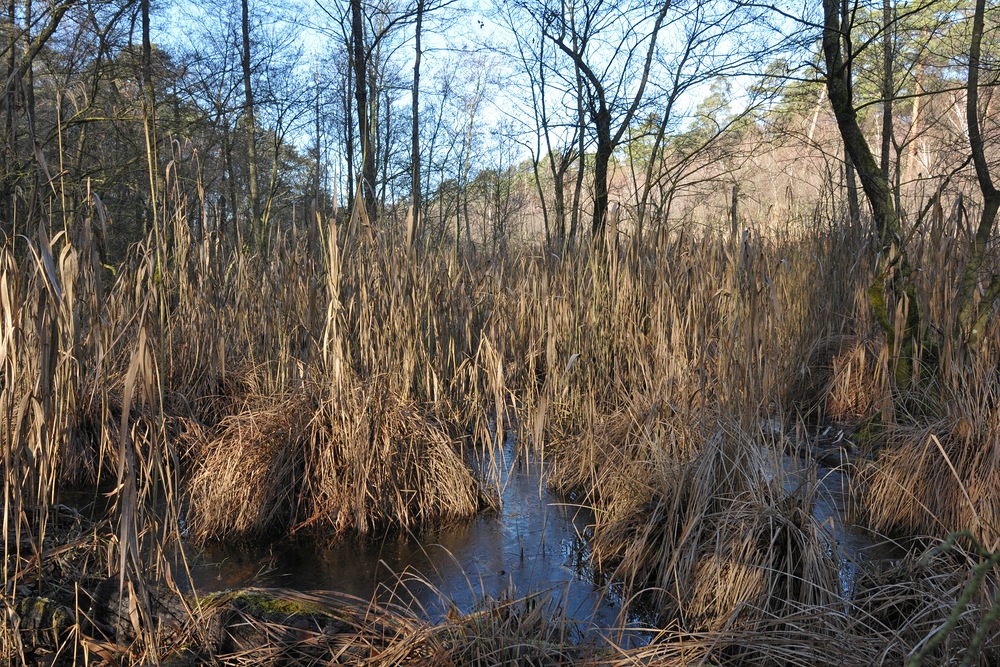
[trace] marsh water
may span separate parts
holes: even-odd
[[[511,595],[542,594],[559,601],[559,611],[587,632],[623,633],[632,642],[642,642],[642,616],[624,617],[620,600],[601,583],[589,566],[587,531],[594,518],[589,510],[564,500],[545,488],[541,462],[518,451],[513,440],[508,440],[499,456],[474,456],[473,464],[483,478],[492,480],[499,490],[501,509],[464,522],[444,526],[417,536],[396,534],[368,537],[363,540],[315,540],[286,542],[255,550],[212,544],[191,558],[194,586],[205,592],[250,585],[312,590],[335,590],[365,599],[421,605],[431,618],[442,618],[453,605],[463,612],[473,611],[486,598],[500,599]],[[819,466],[817,473],[819,492],[813,511],[831,537],[831,549],[841,560],[843,593],[848,594],[860,558],[886,558],[886,550],[844,522],[848,480],[840,470]],[[802,460],[786,456],[783,461],[785,469],[802,469]]]
[[[582,625],[581,630],[601,631],[622,630],[640,623],[639,619],[620,619],[621,604],[596,581],[588,564],[587,529],[594,522],[590,511],[558,497],[544,487],[541,462],[518,452],[513,439],[508,439],[500,456],[479,454],[472,460],[481,477],[497,487],[501,503],[500,511],[485,513],[469,521],[443,526],[417,536],[395,534],[334,542],[319,540],[300,541],[252,550],[229,548],[222,544],[210,545],[192,560],[194,585],[205,592],[248,585],[283,587],[304,590],[335,590],[362,598],[421,605],[432,618],[442,618],[453,604],[464,612],[471,611],[486,598],[533,594],[547,595],[559,602],[559,612]]]
[[[415,535],[394,533],[357,539],[302,539],[253,548],[214,543],[200,549],[185,548],[194,586],[203,593],[250,586],[336,591],[364,599],[420,606],[433,621],[446,617],[453,605],[461,612],[475,611],[485,600],[539,594],[559,603],[554,609],[576,625],[583,634],[601,633],[625,645],[644,643],[650,635],[644,631],[648,624],[640,612],[623,613],[621,599],[590,568],[588,540],[594,514],[546,489],[541,461],[523,452],[510,437],[499,454],[478,453],[470,460],[482,479],[497,487],[501,509]],[[812,511],[828,536],[830,552],[840,559],[842,594],[850,596],[857,569],[863,561],[888,562],[899,554],[891,543],[876,540],[847,522],[849,476],[843,470],[785,454],[780,458],[786,492],[802,482],[819,484]],[[63,499],[95,514],[93,493]],[[774,453],[761,450],[765,460],[774,460]]]

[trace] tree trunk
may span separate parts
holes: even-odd
[[[33,23],[32,4],[31,0],[26,0],[24,4],[25,18],[24,16],[25,27],[24,31],[26,46],[22,63],[24,104],[29,127],[29,132],[32,137],[34,136],[35,107],[33,69],[33,56],[29,52],[31,41],[31,30]]]
[[[234,170],[232,144],[229,125],[229,120],[227,117],[224,121],[222,143],[225,164],[226,176],[225,180],[229,191],[230,201],[230,207],[232,219],[232,229],[234,236],[234,241],[238,242],[239,238],[238,201],[237,189],[234,174]]]
[[[604,231],[607,219],[608,197],[608,172],[609,164],[613,151],[610,134],[610,112],[606,109],[601,109],[595,116],[595,120],[597,135],[597,144],[594,160],[594,205],[591,229],[593,242],[598,245],[602,245],[604,238]]]
[[[644,176],[644,182],[641,195],[637,203],[636,224],[636,238],[639,242],[643,237],[645,225],[649,217],[650,200],[654,182],[660,178],[653,176],[657,165],[660,161],[661,150],[666,134],[667,126],[672,116],[672,112],[677,96],[677,78],[680,74],[680,68],[675,77],[674,91],[670,95],[666,104],[661,121],[658,125],[656,135],[648,159]],[[665,162],[662,168],[666,168]]]
[[[852,96],[844,71],[847,66],[842,59],[840,41],[841,37],[838,5],[835,0],[824,0],[825,12],[825,24],[823,44],[827,70],[827,82],[828,94],[846,150],[860,178],[862,186],[872,210],[878,238],[882,245],[888,247],[893,241],[893,235],[898,233],[899,222],[892,201],[890,189],[881,172],[862,133],[852,101]]]
[[[315,86],[314,113],[315,147],[316,158],[314,182],[314,205],[315,213],[322,214],[325,209],[325,197],[323,193],[322,178],[322,155],[321,132],[320,87],[320,80],[318,60],[315,63],[315,72],[314,76]]]
[[[893,143],[893,110],[892,99],[894,94],[893,73],[893,53],[891,35],[892,17],[891,0],[883,0],[883,57],[882,108],[883,112],[880,163],[882,176],[886,183],[890,183],[890,153]]]
[[[158,178],[158,160],[156,132],[156,108],[152,69],[152,51],[150,33],[150,13],[149,0],[140,0],[141,24],[141,55],[140,72],[142,95],[144,129],[147,145],[147,166],[149,181],[152,221],[157,242],[157,251],[163,251],[160,235],[160,227],[157,216]],[[163,233],[166,234],[166,225],[164,220]]]
[[[978,346],[988,316],[994,302],[1000,294],[1000,276],[993,276],[978,307],[975,299],[982,267],[1000,205],[1000,193],[992,181],[986,156],[979,117],[979,85],[981,50],[984,28],[985,0],[976,0],[970,44],[967,89],[966,119],[968,124],[970,148],[978,182],[983,198],[983,205],[970,257],[960,283],[957,298],[959,335],[963,333],[970,346]]]
[[[845,185],[847,193],[849,221],[852,229],[859,232],[861,226],[860,211],[860,206],[857,185],[856,172],[853,161],[849,152],[845,146],[844,159],[844,165]]]
[[[880,244],[881,272],[867,292],[876,320],[883,330],[891,356],[899,355],[894,375],[897,385],[906,389],[912,380],[916,339],[919,334],[920,315],[912,271],[904,248],[899,244],[902,237],[899,219],[893,203],[892,192],[862,133],[853,104],[848,79],[844,74],[847,64],[842,57],[841,42],[847,36],[841,30],[841,8],[836,0],[823,0],[824,10],[823,48],[827,72],[826,79],[828,94],[847,153],[855,167],[872,211],[877,236]],[[902,329],[901,348],[895,349],[895,330],[890,317],[890,296],[897,302],[908,301],[906,322]]]
[[[583,102],[583,83],[582,74],[579,66],[575,65],[575,72],[577,100],[577,120],[579,128],[578,139],[578,165],[571,205],[571,214],[569,234],[566,244],[568,250],[572,249],[576,239],[580,225],[582,195],[586,164],[586,138],[584,129],[585,125],[585,116]]]
[[[351,91],[353,84],[353,67],[347,67],[346,74],[346,84],[344,88],[342,97],[345,121],[344,128],[344,135],[346,154],[347,178],[347,185],[345,192],[347,199],[347,210],[349,216],[354,206],[355,180],[354,167],[355,163],[353,109],[351,102]]]
[[[825,89],[821,89],[820,93],[817,100],[807,136],[807,142],[811,145],[813,141],[814,135],[817,125],[819,116],[826,93],[825,94]]]
[[[249,188],[249,203],[250,229],[257,248],[263,252],[267,234],[263,228],[258,209],[258,199],[259,193],[258,186],[255,105],[251,77],[251,58],[250,25],[248,0],[241,0],[241,6],[242,16],[241,20],[242,40],[241,63],[245,102]]]
[[[411,169],[410,216],[408,223],[406,244],[408,248],[412,248],[419,230],[420,220],[421,192],[419,138],[419,103],[422,23],[424,6],[424,0],[418,0],[415,30],[415,55],[413,71],[412,98],[411,153]]]
[[[5,218],[5,232],[14,234],[15,209],[14,200],[15,179],[13,178],[14,166],[17,154],[14,118],[14,110],[17,93],[14,87],[16,85],[14,75],[17,70],[16,51],[17,26],[16,21],[16,0],[8,0],[7,11],[7,38],[6,42],[7,54],[6,63],[7,65],[3,81],[7,83],[4,87],[6,99],[4,106],[4,142],[2,170],[0,178],[0,212]]]
[[[594,173],[594,207],[591,226],[592,242],[598,245],[603,243],[604,229],[607,218],[608,194],[608,168],[612,154],[631,124],[644,95],[649,78],[656,49],[658,33],[671,6],[671,2],[663,2],[658,11],[649,35],[649,44],[646,52],[641,76],[638,84],[628,98],[627,108],[618,119],[618,128],[613,134],[611,130],[612,116],[611,111],[614,101],[609,104],[605,87],[600,74],[587,63],[584,54],[586,47],[586,39],[578,40],[579,35],[576,28],[575,13],[571,16],[571,45],[564,42],[565,34],[548,34],[549,38],[573,61],[579,89],[582,93],[581,80],[585,80],[590,99],[588,103],[597,136]],[[581,151],[581,161],[585,157]]]
[[[384,98],[384,119],[385,123],[381,138],[381,181],[379,191],[379,205],[381,210],[385,210],[386,204],[386,193],[389,182],[389,174],[388,170],[390,158],[392,122],[391,109],[390,92],[388,87],[383,84]]]
[[[474,248],[468,209],[470,176],[472,167],[471,160],[471,150],[475,127],[475,121],[478,116],[479,106],[483,98],[484,76],[481,71],[477,78],[473,99],[468,108],[469,117],[464,139],[463,152],[463,163],[461,177],[459,185],[459,199],[456,210],[456,216],[460,210],[465,222],[467,243],[474,252]]]
[[[734,241],[739,237],[740,228],[738,207],[739,187],[737,183],[734,183],[732,187],[730,211],[731,236]]]
[[[362,155],[361,191],[363,205],[370,225],[375,223],[377,216],[376,206],[375,177],[376,173],[374,147],[372,141],[371,121],[368,97],[367,59],[366,55],[361,0],[351,0],[353,57],[355,85],[355,95]]]
[[[919,117],[921,106],[923,71],[923,60],[917,62],[915,70],[915,93],[912,104],[910,135],[912,135],[911,144],[908,154],[906,165],[905,176],[902,181],[908,184],[912,178],[913,167],[917,157],[919,129]]]
[[[568,164],[569,156],[560,151],[558,165],[556,159],[557,151],[553,149],[552,136],[546,105],[546,80],[545,76],[544,41],[539,43],[538,71],[540,92],[539,100],[542,134],[545,140],[546,152],[548,165],[553,181],[553,205],[555,236],[554,243],[560,253],[564,251],[567,240],[567,221],[565,200],[564,177]],[[543,202],[543,214],[546,230],[546,243],[550,248],[552,241],[548,216]]]

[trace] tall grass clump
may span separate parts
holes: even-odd
[[[778,614],[791,605],[823,606],[836,601],[838,566],[812,512],[812,489],[808,481],[790,491],[785,489],[784,474],[769,471],[771,463],[745,444],[728,440],[734,436],[721,431],[693,461],[665,469],[655,484],[648,510],[637,515],[624,513],[595,530],[594,548],[597,565],[612,566],[612,576],[626,581],[630,590],[647,591],[663,619],[679,618],[691,630],[715,630],[732,625],[737,614]]]
[[[5,488],[5,659],[23,658],[17,600],[57,593],[74,620],[59,641],[78,651],[85,613],[68,590],[46,582],[50,553],[68,549],[52,522],[66,483],[110,498],[108,521],[95,524],[91,543],[108,545],[76,575],[80,582],[111,576],[128,606],[129,635],[116,650],[132,659],[155,658],[165,632],[153,602],[185,577],[167,553],[179,542],[181,526],[192,526],[194,537],[276,537],[293,531],[325,528],[362,533],[386,525],[409,529],[473,514],[491,501],[462,454],[493,419],[481,411],[487,400],[494,410],[504,396],[502,363],[481,373],[474,360],[498,353],[479,337],[473,305],[483,303],[482,284],[465,268],[441,279],[408,262],[400,272],[390,267],[401,255],[349,237],[349,228],[311,223],[308,228],[279,231],[272,240],[273,254],[264,259],[192,225],[181,215],[164,215],[156,234],[131,250],[113,274],[100,263],[89,226],[101,210],[97,198],[79,219],[38,221],[38,233],[15,254],[13,241],[3,246],[0,271],[3,325],[1,353]]]
[[[867,521],[875,530],[896,535],[932,535],[941,537],[953,532],[968,531],[990,550],[1000,549],[1000,476],[1000,449],[997,395],[998,377],[995,366],[976,360],[965,365],[964,371],[951,386],[936,387],[922,395],[920,412],[897,411],[896,420],[882,429],[877,438],[878,449],[873,461],[863,468],[860,478],[864,498],[860,505]]]
[[[852,334],[832,334],[818,339],[805,353],[798,376],[793,381],[789,392],[791,406],[810,423],[817,425],[832,422],[848,425],[858,423],[872,416],[891,403],[891,388],[887,371],[888,367],[883,343],[876,335],[863,336]]]
[[[661,247],[656,261],[640,252],[619,257],[613,271],[599,267],[547,304],[547,317],[560,323],[549,331],[578,332],[578,339],[556,341],[552,348],[565,350],[538,393],[536,410],[546,411],[548,430],[543,436],[554,486],[594,508],[593,546],[596,566],[653,609],[662,623],[679,622],[687,632],[715,631],[785,614],[793,608],[823,608],[837,600],[837,567],[812,509],[817,482],[791,480],[781,467],[785,441],[772,435],[772,423],[790,430],[795,418],[784,411],[785,396],[802,371],[801,360],[817,337],[845,336],[850,332],[830,330],[827,309],[855,309],[861,277],[830,283],[829,293],[817,292],[836,265],[820,259],[844,239],[809,237],[778,243],[770,239],[737,240],[708,236],[674,238]]]
[[[197,538],[258,538],[285,535],[308,528],[365,534],[377,528],[392,527],[417,530],[436,521],[469,517],[487,504],[487,494],[459,453],[447,431],[419,411],[414,403],[401,400],[377,381],[368,387],[347,387],[333,396],[319,397],[304,390],[274,402],[270,407],[251,410],[224,419],[213,436],[198,444],[191,457],[198,462],[191,475],[189,492],[192,514],[192,535]]]
[[[138,652],[155,658],[159,636],[147,591],[152,582],[171,578],[165,548],[177,538],[179,514],[177,454],[167,439],[158,362],[156,306],[161,296],[149,262],[139,261],[127,294],[118,283],[108,290],[93,239],[92,218],[102,211],[97,198],[81,217],[63,221],[63,229],[50,237],[45,221],[37,225],[35,239],[24,240],[24,254],[16,258],[9,243],[2,250],[3,345],[0,362],[4,373],[0,437],[4,443],[5,659],[24,661],[24,624],[16,609],[27,600],[40,600],[29,607],[48,609],[45,595],[52,585],[66,593],[66,583],[55,572],[83,574],[53,556],[99,544],[85,561],[89,575],[113,576],[120,590],[130,590],[132,633],[140,639]],[[61,526],[65,489],[73,484],[86,484],[105,492],[111,501],[111,515],[86,535],[67,533]],[[65,649],[68,638],[81,631],[81,611],[71,597],[56,615],[66,620],[51,639],[57,649]],[[126,317],[115,319],[127,298],[133,301]]]

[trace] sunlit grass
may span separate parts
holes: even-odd
[[[210,628],[222,612],[258,628],[212,658],[233,665],[281,655],[305,665],[352,659],[363,663],[512,664],[866,664],[903,660],[954,610],[977,557],[939,556],[920,565],[923,546],[960,529],[996,550],[997,502],[996,335],[976,357],[942,344],[926,355],[920,381],[902,394],[891,387],[891,365],[868,314],[864,291],[872,278],[864,243],[845,232],[814,231],[740,241],[711,233],[667,236],[607,253],[583,250],[558,260],[522,248],[505,257],[402,251],[391,239],[322,221],[276,234],[266,259],[192,231],[177,215],[161,247],[137,245],[113,275],[98,263],[82,218],[71,231],[32,236],[25,252],[0,254],[0,436],[4,445],[5,616],[3,658],[23,659],[36,637],[21,601],[51,595],[70,620],[55,628],[52,650],[70,662],[87,650],[146,660],[178,650],[177,636],[211,654]],[[551,487],[594,510],[591,567],[659,629],[645,648],[585,643],[554,602],[521,592],[437,623],[419,609],[369,607],[359,601],[318,599],[343,613],[336,633],[304,627],[219,599],[206,606],[179,593],[184,567],[168,556],[184,528],[187,540],[263,540],[311,531],[348,539],[377,530],[412,531],[472,516],[497,502],[492,478],[479,478],[467,461],[471,449],[496,447],[507,429],[543,460]],[[851,462],[855,513],[876,531],[920,539],[900,564],[862,571],[847,599],[835,546],[814,507],[820,492],[811,463],[794,457],[818,425],[838,422],[862,457]],[[84,594],[109,580],[126,605],[127,638],[97,634]],[[64,486],[78,486],[111,504],[106,522],[67,529]],[[982,578],[954,631],[954,647],[984,627],[996,586],[993,572]],[[926,281],[927,313],[948,323],[947,292]],[[925,248],[926,261],[950,271],[961,264]],[[996,660],[996,644],[987,636],[982,661]],[[181,627],[162,622],[166,598]]]

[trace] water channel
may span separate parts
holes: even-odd
[[[192,558],[193,583],[203,593],[251,585],[309,590],[336,590],[359,598],[421,606],[431,619],[443,618],[453,604],[462,612],[472,611],[486,598],[500,599],[505,595],[543,594],[556,598],[565,617],[576,622],[584,633],[600,632],[630,644],[644,641],[641,617],[623,618],[621,604],[597,579],[588,564],[587,530],[594,518],[588,509],[568,503],[545,488],[541,462],[518,452],[514,439],[508,439],[500,457],[474,457],[481,476],[494,480],[500,491],[501,511],[484,514],[470,521],[440,527],[418,536],[396,534],[333,542],[320,540],[286,542],[255,549],[210,545]],[[848,478],[841,470],[820,465],[817,470],[819,489],[813,511],[831,538],[831,548],[841,560],[842,593],[848,596],[859,560],[886,558],[886,550],[845,522]],[[800,471],[806,463],[796,457],[784,456],[785,473]],[[787,474],[786,484],[798,475]]]

